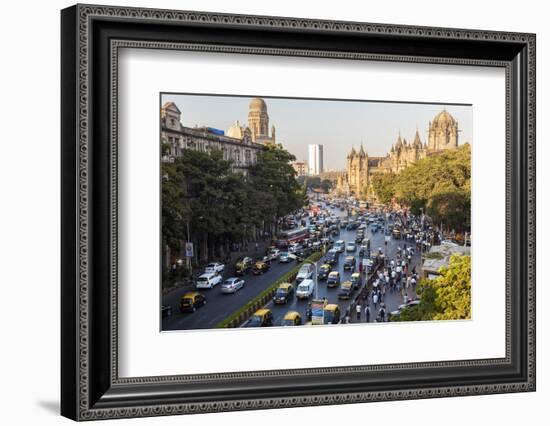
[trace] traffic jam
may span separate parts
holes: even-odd
[[[366,203],[352,199],[326,199],[310,201],[309,207],[284,218],[284,229],[264,252],[255,257],[243,257],[233,265],[210,263],[196,281],[195,290],[181,295],[178,306],[170,305],[163,308],[163,329],[213,328],[226,317],[243,306],[294,268],[301,264],[294,280],[278,284],[271,301],[256,311],[240,327],[257,327],[341,324],[363,322],[387,322],[397,318],[401,311],[417,303],[416,284],[419,280],[421,251],[434,240],[426,230],[426,224],[406,213],[367,209]],[[313,262],[305,260],[314,253],[319,253],[320,260]],[[174,308],[178,309],[178,315],[173,315]]]
[[[287,247],[279,245],[280,250],[299,251],[306,247],[317,247],[316,242],[324,255],[317,263],[303,263],[294,282],[280,284],[272,301],[255,313],[243,327],[315,325],[324,325],[363,322],[385,322],[397,317],[400,311],[418,303],[418,296],[415,291],[418,278],[420,255],[416,250],[418,239],[416,234],[402,227],[398,220],[390,214],[369,212],[353,200],[348,202],[329,201],[314,204],[312,210],[308,213],[306,227],[314,241],[307,239],[302,243],[292,243]]]

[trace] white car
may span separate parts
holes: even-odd
[[[310,279],[313,275],[313,273],[314,269],[312,264],[307,263],[303,265],[302,265],[296,277],[296,283],[300,283],[305,280]]]
[[[199,289],[211,289],[222,282],[222,278],[221,275],[213,273],[205,273],[198,277],[198,278],[196,282],[196,288]]]
[[[415,299],[410,301],[405,304],[402,304],[398,306],[397,310],[391,312],[390,315],[393,316],[398,316],[401,312],[402,310],[416,306],[421,303],[419,299]]]
[[[280,255],[281,251],[278,249],[272,249],[270,253],[270,255],[274,257],[274,259],[278,259],[278,258]]]
[[[235,293],[240,289],[244,287],[245,283],[246,282],[242,279],[237,277],[231,277],[227,279],[226,279],[222,285],[221,286],[221,292],[227,294],[231,293]]]
[[[208,263],[205,269],[205,274],[210,273],[221,273],[224,269],[224,264],[218,262]]]
[[[353,242],[348,242],[346,245],[346,252],[355,252],[356,250],[356,244]]]
[[[293,243],[289,245],[288,252],[290,253],[296,253],[300,245],[297,243]]]
[[[334,244],[333,249],[334,249],[340,253],[342,253],[344,250],[345,246],[345,242],[343,240],[339,240]]]
[[[315,285],[314,286],[314,281],[311,279],[304,279],[298,286],[296,290],[296,297],[299,299],[306,299],[310,298],[313,294]]]

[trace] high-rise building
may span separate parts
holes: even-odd
[[[309,144],[308,147],[308,171],[309,175],[319,175],[323,170],[323,145],[317,144]]]

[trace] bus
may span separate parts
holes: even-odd
[[[302,228],[298,229],[284,231],[278,235],[276,244],[280,248],[288,247],[290,244],[300,242],[309,237],[309,232],[307,228]]]

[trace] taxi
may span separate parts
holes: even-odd
[[[253,259],[249,257],[244,257],[244,258],[237,262],[235,266],[235,275],[239,276],[243,276],[244,275],[250,271],[254,263]]]
[[[255,275],[259,275],[264,273],[268,271],[270,267],[268,263],[263,261],[257,261],[254,265],[252,271],[253,274]]]
[[[337,287],[340,283],[340,275],[338,271],[331,271],[328,276],[327,281],[327,287],[333,288],[331,287]]]
[[[350,299],[352,294],[354,290],[351,281],[346,281],[341,284],[340,288],[340,292],[338,294],[338,299],[343,299],[345,300]]]
[[[298,312],[294,311],[290,311],[285,314],[281,324],[283,326],[298,326],[303,324],[302,318],[300,314]]]
[[[351,275],[350,280],[354,288],[355,289],[359,289],[361,286],[362,282],[361,278],[361,274],[357,272],[356,272]]]
[[[180,300],[180,312],[194,312],[200,307],[206,304],[206,298],[203,294],[196,292],[188,292],[183,295]]]
[[[274,303],[277,304],[283,304],[287,303],[288,300],[290,300],[294,292],[294,288],[292,284],[288,283],[281,283],[276,290],[275,295],[273,298]]]
[[[273,325],[273,315],[270,309],[264,309],[260,309],[256,311],[245,325],[245,327],[265,327]]]
[[[328,276],[332,269],[330,264],[324,264],[319,268],[318,279],[321,280],[325,280],[329,277]]]
[[[324,324],[337,324],[340,322],[341,312],[338,304],[327,304],[324,308]]]

